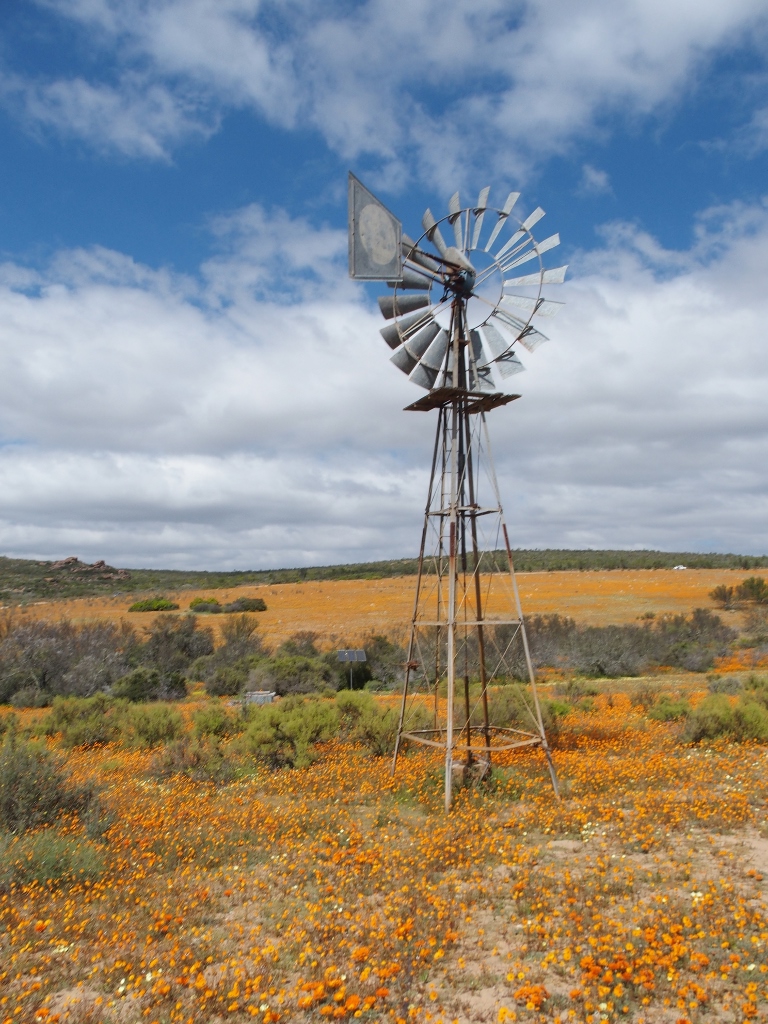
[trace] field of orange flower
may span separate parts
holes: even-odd
[[[354,645],[372,633],[383,632],[395,638],[404,636],[412,613],[415,578],[401,577],[396,579],[324,581],[207,591],[183,591],[174,597],[184,611],[195,597],[215,596],[222,604],[244,596],[264,598],[269,610],[259,615],[260,632],[269,645],[276,646],[298,630],[310,630],[321,635],[321,646]],[[586,624],[600,625],[631,622],[651,612],[655,615],[689,613],[696,607],[714,607],[708,595],[718,585],[736,586],[747,574],[740,570],[618,570],[604,571],[527,573],[517,576],[525,615],[560,613]],[[147,623],[147,614],[126,612],[134,597],[72,599],[58,602],[40,602],[19,610],[16,614],[45,619],[72,618],[75,622],[98,619],[127,620],[138,626]],[[736,626],[740,617],[736,611],[719,612],[728,623]],[[205,621],[217,629],[221,622],[220,616],[209,616]],[[758,570],[756,574],[768,577],[768,572]]]
[[[268,772],[261,768],[221,788],[176,777],[160,780],[151,769],[152,754],[109,747],[70,751],[66,763],[76,780],[96,783],[114,820],[101,841],[106,867],[100,877],[60,887],[43,881],[13,887],[0,896],[0,1021],[112,1024],[337,1020],[405,1021],[689,1022],[765,1020],[768,989],[768,920],[764,903],[768,842],[765,838],[768,752],[759,746],[718,744],[706,749],[681,745],[676,724],[650,721],[631,697],[642,683],[603,683],[591,710],[575,709],[565,719],[553,752],[565,795],[556,801],[539,754],[505,755],[485,786],[460,789],[450,817],[442,812],[440,765],[428,754],[408,754],[392,780],[388,764],[349,744],[331,743],[311,768]],[[664,689],[695,701],[704,695],[701,678],[669,676]],[[62,831],[78,837],[83,827],[73,818]]]

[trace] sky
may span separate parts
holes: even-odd
[[[469,206],[488,184],[493,206],[517,189],[520,210],[546,209],[538,234],[561,233],[549,266],[569,265],[567,281],[550,296],[567,303],[513,383],[522,398],[488,417],[512,546],[768,552],[768,0],[472,0],[323,0],[5,0],[0,7],[0,554],[43,559],[76,556],[121,566],[214,569],[287,567],[413,556],[420,536],[436,415],[401,411],[422,393],[389,362],[376,296],[386,289],[352,282],[347,275],[346,176],[350,169],[418,236],[426,206],[442,217],[455,190]]]

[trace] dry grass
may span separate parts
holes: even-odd
[[[319,632],[328,648],[337,642],[354,645],[372,632],[384,632],[394,637],[403,636],[411,617],[415,579],[410,577],[380,580],[332,581],[236,588],[213,591],[183,591],[176,597],[183,613],[195,596],[214,596],[222,603],[244,596],[264,598],[269,610],[259,614],[260,632],[269,644],[277,645],[299,629]],[[582,623],[599,625],[634,621],[650,612],[655,614],[688,613],[696,607],[713,607],[708,593],[718,584],[735,585],[750,574],[734,570],[619,570],[600,572],[560,572],[520,574],[518,578],[525,615],[558,613],[572,617]],[[153,619],[152,613],[126,613],[134,598],[92,598],[32,604],[15,614],[46,619],[70,618],[76,621],[100,619],[125,619],[140,627]],[[722,612],[724,620],[735,625],[741,620],[740,612]],[[203,620],[216,630],[220,629],[221,616],[210,616]],[[768,570],[757,573],[768,578]]]
[[[554,800],[539,755],[508,756],[490,788],[460,790],[452,816],[442,814],[439,766],[428,754],[406,757],[393,781],[386,764],[342,743],[330,745],[320,763],[302,771],[258,774],[220,790],[179,778],[159,783],[148,773],[149,754],[104,748],[67,755],[76,780],[97,780],[116,819],[106,836],[107,871],[100,881],[65,888],[32,884],[2,896],[1,1016],[6,1020],[86,1023],[299,1021],[361,1017],[366,1020],[580,1022],[739,1022],[765,1017],[768,927],[764,902],[768,857],[765,829],[768,755],[764,748],[720,745],[708,751],[681,747],[673,724],[648,722],[631,702],[632,684],[604,684],[592,713],[572,712],[555,755],[566,799]],[[678,676],[664,684],[695,699],[701,682]]]

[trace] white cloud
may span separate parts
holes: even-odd
[[[45,0],[44,6],[86,27],[92,41],[123,74],[118,82],[89,83],[65,79],[27,86],[23,108],[26,119],[129,154],[164,157],[176,142],[194,132],[210,133],[217,110],[251,107],[273,124],[317,128],[332,148],[349,160],[374,155],[389,181],[402,177],[404,166],[446,189],[471,177],[474,161],[520,177],[539,158],[565,151],[573,139],[595,133],[604,114],[646,115],[678,100],[715,53],[748,42],[748,34],[765,21],[764,0],[681,0],[673,5],[656,0],[554,0],[550,3],[479,0],[471,5],[431,0],[415,0],[406,8],[383,0],[319,6],[308,0],[279,4],[242,0]]]
[[[418,541],[434,424],[431,416],[400,411],[420,393],[388,362],[378,314],[345,275],[343,234],[250,206],[215,225],[220,250],[195,279],[144,268],[122,254],[100,250],[61,252],[47,269],[33,272],[9,263],[0,269],[0,548],[35,556],[70,554],[122,564],[248,567],[323,563],[412,553]],[[524,359],[529,371],[512,381],[524,398],[489,418],[513,544],[520,546],[645,546],[762,552],[768,549],[768,412],[768,358],[763,335],[768,312],[768,207],[734,205],[705,212],[690,252],[669,252],[628,224],[607,227],[602,248],[576,257],[572,282],[559,290],[569,304],[549,331],[554,341]]]
[[[604,171],[594,167],[589,164],[582,165],[582,174],[577,190],[577,194],[584,197],[594,197],[602,195],[612,195],[613,191],[610,182],[609,175]]]
[[[0,97],[33,130],[52,129],[60,134],[87,140],[101,151],[115,151],[128,157],[168,160],[175,145],[192,137],[205,138],[213,134],[218,125],[217,116],[197,97],[134,73],[125,73],[116,84],[91,83],[80,77],[44,82],[6,73],[0,77]]]

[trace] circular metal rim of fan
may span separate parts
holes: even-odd
[[[470,260],[472,252],[481,252],[488,257],[488,266],[479,274],[470,295],[459,296],[465,303],[476,296],[474,287],[493,272],[501,281],[498,300],[490,304],[487,316],[466,331],[473,336],[479,358],[477,367],[489,371],[495,364],[504,378],[525,369],[513,350],[518,342],[531,352],[548,338],[531,325],[537,314],[553,316],[564,303],[544,299],[542,292],[545,285],[563,283],[567,266],[546,270],[542,258],[545,252],[559,244],[558,233],[538,243],[531,229],[546,214],[539,208],[522,220],[512,212],[520,193],[510,193],[503,208],[486,205],[489,189],[482,189],[476,206],[460,206],[457,192],[450,201],[449,212],[437,221],[427,209],[422,222],[424,229],[415,242],[403,235],[401,260],[404,270],[420,276],[427,282],[427,288],[417,288],[395,281],[390,283],[392,292],[378,300],[382,313],[390,323],[380,332],[394,352],[391,359],[415,383],[429,391],[440,373],[433,374],[434,358],[428,375],[418,372],[423,360],[429,358],[430,347],[440,349],[440,329],[435,318],[458,294],[441,271],[453,256]],[[538,261],[538,269],[514,273],[515,269],[534,259]],[[485,218],[496,217],[487,240],[483,243]],[[436,288],[450,292],[445,302],[431,299]],[[447,227],[453,231],[455,244],[447,244],[441,231]],[[507,288],[525,289],[526,295],[517,295]],[[497,252],[490,251],[500,236]],[[418,295],[426,295],[426,301],[420,303]]]

